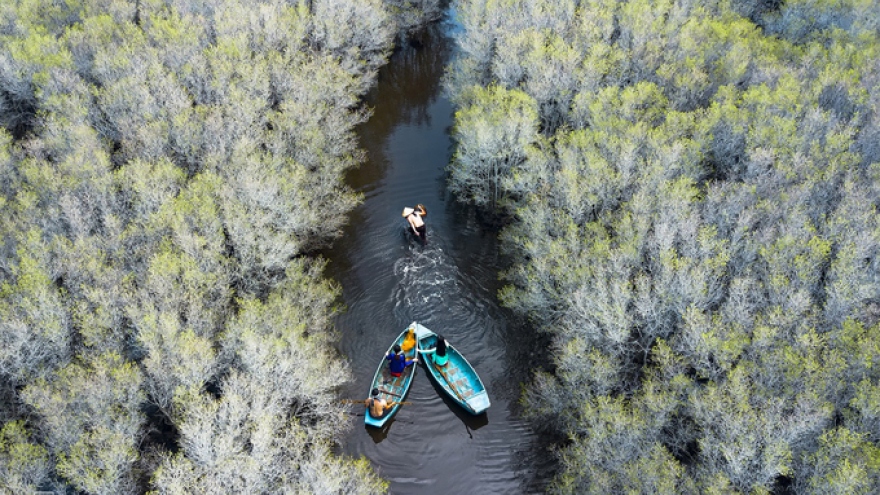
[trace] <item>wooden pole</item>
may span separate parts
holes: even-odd
[[[339,399],[339,401],[337,402],[348,404],[362,404],[366,405],[365,403],[366,399]],[[400,402],[395,402],[395,404],[404,405],[411,405],[414,403],[406,401],[402,401]]]
[[[454,382],[450,380],[448,376],[444,370],[441,366],[434,365],[438,371],[443,377],[446,381],[450,388],[464,405],[468,402],[464,398],[459,392],[454,385]]]

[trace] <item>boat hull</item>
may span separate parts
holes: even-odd
[[[409,327],[406,327],[401,333],[391,344],[382,357],[375,373],[368,392],[377,387],[380,391],[380,397],[389,402],[395,401],[402,402],[409,389],[416,372],[416,365],[407,366],[400,377],[391,377],[388,362],[384,357],[392,351],[394,345],[402,345]],[[376,418],[367,409],[364,414],[365,420],[365,425],[378,428],[383,427],[397,412],[402,405],[398,404],[387,411],[382,417]],[[407,359],[413,359],[417,354],[415,345],[411,350],[405,353]]]
[[[450,398],[471,414],[476,415],[484,413],[490,406],[490,401],[484,385],[476,371],[463,355],[451,344],[447,343],[447,350],[448,362],[443,366],[435,365],[432,354],[423,354],[422,360],[429,375]],[[418,340],[418,348],[422,351],[432,349],[436,346],[437,336],[434,332],[420,324],[414,323]]]

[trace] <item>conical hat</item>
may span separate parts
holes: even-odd
[[[414,212],[414,209],[409,207],[405,207],[403,210],[402,215],[403,217],[407,217],[408,216]]]

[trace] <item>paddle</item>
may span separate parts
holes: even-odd
[[[352,399],[339,399],[340,404],[341,403],[352,404],[363,404],[365,403],[365,399],[360,400]],[[404,405],[412,405],[412,402],[404,401],[400,401],[402,402],[395,402],[395,404]]]
[[[450,388],[463,404],[468,402],[466,400],[456,388],[453,381],[449,379],[448,375],[446,373],[442,367],[434,365],[438,371],[443,377],[446,381]]]
[[[403,397],[399,394],[397,394],[383,389],[379,389],[381,393],[382,392],[396,397]]]

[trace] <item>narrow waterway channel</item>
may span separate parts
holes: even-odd
[[[498,271],[503,268],[494,231],[483,223],[476,212],[457,203],[446,189],[444,170],[452,152],[450,136],[453,109],[441,90],[442,73],[452,54],[451,23],[446,21],[430,26],[416,41],[398,51],[380,75],[378,85],[367,98],[375,113],[360,130],[361,145],[368,153],[368,162],[348,176],[349,184],[364,194],[365,201],[352,215],[343,237],[324,255],[330,260],[327,275],[341,284],[346,311],[335,322],[343,337],[339,347],[352,366],[355,379],[344,393],[346,397],[365,398],[373,372],[392,339],[409,323],[415,320],[444,335],[471,361],[486,384],[492,404],[487,413],[472,417],[445,398],[430,380],[421,364],[405,405],[383,431],[365,427],[362,416],[351,416],[352,426],[343,441],[342,454],[369,459],[381,476],[390,481],[393,494],[432,494],[469,493],[496,494],[542,493],[550,457],[540,439],[519,416],[520,385],[529,376],[529,364],[536,356],[532,334],[497,303]],[[406,236],[401,209],[419,203],[427,206],[428,244],[422,247]]]

